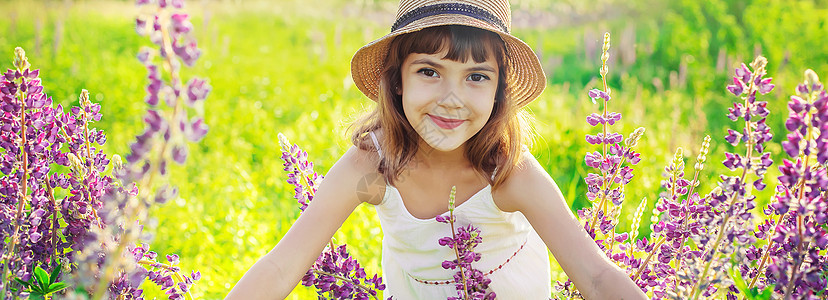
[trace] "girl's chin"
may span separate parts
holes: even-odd
[[[417,130],[420,136],[421,142],[422,142],[429,147],[437,151],[448,152],[456,150],[468,141],[471,137],[466,130],[445,130],[433,125],[433,123],[424,123],[426,130],[421,131]]]
[[[437,151],[444,152],[448,152],[456,150],[462,146],[466,141],[458,141],[447,139],[437,141],[430,141],[426,140],[425,143],[431,148]]]

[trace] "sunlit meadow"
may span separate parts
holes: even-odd
[[[776,156],[781,154],[787,101],[808,67],[828,80],[828,52],[814,50],[828,47],[828,4],[823,1],[676,1],[670,5],[655,1],[594,1],[589,4],[529,0],[513,1],[515,33],[538,52],[550,82],[545,92],[528,107],[535,114],[538,137],[531,149],[563,191],[574,212],[588,204],[584,179],[591,169],[583,164],[585,153],[597,150],[583,138],[594,129],[584,122],[585,117],[599,108],[586,95],[591,88],[600,88],[599,70],[603,32],[612,32],[614,41],[610,52],[608,85],[613,91],[612,108],[625,116],[613,129],[627,135],[639,126],[648,129],[637,146],[643,160],[635,167],[634,187],[628,187],[619,226],[627,231],[641,198],[648,198],[639,236],[649,236],[649,219],[664,176],[662,169],[672,162],[677,147],[681,147],[690,167],[706,134],[712,136],[700,192],[707,193],[714,187],[716,175],[728,172],[721,164],[725,151],[735,151],[723,139],[731,123],[725,115],[733,100],[725,88],[735,67],[760,53],[768,58],[767,72],[774,77],[775,91],[765,96],[771,115],[767,120],[775,137],[765,147]],[[203,111],[211,133],[191,149],[186,166],[171,168],[173,182],[179,186],[179,198],[153,208],[146,226],[153,236],[151,247],[160,253],[178,253],[184,270],[199,270],[203,277],[192,289],[194,298],[221,299],[250,266],[274,246],[300,212],[283,170],[277,134],[282,133],[309,153],[319,172],[324,173],[349,146],[344,133],[349,123],[372,104],[353,85],[348,74],[350,57],[360,46],[387,33],[397,1],[320,1],[310,8],[305,1],[187,1],[203,55],[193,69],[183,71],[208,78],[213,89]],[[31,63],[41,69],[45,93],[64,106],[77,105],[80,89],[92,91],[91,99],[101,105],[102,120],[95,125],[107,133],[106,153],[125,155],[132,138],[141,131],[147,73],[135,55],[146,41],[134,33],[136,9],[131,1],[65,1],[17,1],[0,3],[0,62],[12,61],[14,47],[24,47]],[[380,272],[379,259],[381,230],[372,208],[365,204],[355,211],[333,238],[347,245],[369,274]],[[781,159],[776,159],[765,178],[770,188],[757,194],[757,208],[769,203]],[[315,291],[299,286],[288,299],[315,299]],[[553,265],[553,281],[566,279],[558,267]],[[148,297],[163,295],[145,283]],[[760,208],[753,213],[764,218]]]

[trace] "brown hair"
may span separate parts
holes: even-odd
[[[506,72],[509,57],[503,42],[497,34],[486,30],[460,25],[447,25],[427,28],[395,37],[391,42],[379,82],[379,94],[376,108],[353,123],[348,129],[354,129],[351,138],[353,144],[363,150],[375,151],[373,143],[367,133],[382,128],[383,138],[379,141],[383,154],[378,169],[385,177],[390,184],[394,184],[406,165],[414,156],[418,148],[419,136],[404,115],[401,96],[395,93],[396,88],[401,86],[401,65],[410,53],[436,54],[447,47],[447,55],[443,58],[465,63],[470,56],[477,63],[484,62],[491,50],[499,68],[498,83],[493,110],[487,122],[480,131],[467,141],[465,155],[476,171],[485,177],[494,188],[502,184],[520,160],[522,145],[530,143],[532,135],[531,118],[526,111],[518,107],[514,100],[509,97],[509,88],[506,82]]]

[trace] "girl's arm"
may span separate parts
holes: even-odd
[[[358,181],[368,175],[376,176],[376,158],[372,158],[368,152],[351,147],[330,170],[319,186],[313,199],[305,210],[273,249],[257,261],[244,275],[228,294],[226,299],[284,299],[297,285],[319,255],[332,236],[352,212],[361,202],[356,192]],[[374,186],[367,191],[359,192],[379,193],[378,187]]]
[[[504,211],[521,211],[536,230],[565,272],[586,299],[646,299],[646,296],[622,270],[607,258],[571,212],[556,184],[531,154],[527,151],[523,154],[522,162],[496,192],[496,199],[500,199],[497,204]]]

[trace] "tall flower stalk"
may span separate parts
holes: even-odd
[[[451,236],[439,239],[438,243],[442,246],[453,248],[455,255],[455,259],[451,260],[447,260],[442,263],[442,267],[445,269],[457,270],[454,276],[454,282],[457,293],[457,297],[448,297],[447,300],[495,299],[497,293],[488,291],[487,290],[491,281],[483,272],[473,267],[472,263],[479,261],[483,256],[479,253],[474,252],[474,248],[482,242],[481,231],[470,224],[459,228],[455,228],[456,218],[454,214],[455,206],[456,186],[452,186],[448,204],[449,214],[448,218],[438,215],[435,219],[437,222],[449,224],[451,231]]]
[[[19,47],[15,49],[14,67],[3,74],[0,84],[0,93],[3,101],[2,138],[3,151],[0,208],[2,215],[0,222],[0,260],[2,267],[0,283],[5,298],[11,298],[11,288],[14,284],[12,278],[19,278],[26,282],[31,278],[33,269],[38,262],[56,265],[54,254],[59,246],[54,239],[49,238],[57,230],[56,223],[45,221],[54,216],[55,206],[53,201],[49,201],[46,183],[51,165],[56,161],[60,151],[55,149],[61,145],[57,115],[63,111],[59,105],[57,109],[52,107],[52,100],[44,94],[38,70],[30,70],[30,64],[24,50]]]
[[[588,186],[587,198],[594,204],[590,210],[579,212],[583,218],[588,215],[591,219],[586,225],[588,231],[593,231],[597,225],[603,234],[608,234],[613,226],[608,220],[611,214],[618,214],[620,206],[624,199],[624,186],[630,182],[633,176],[633,169],[629,166],[624,166],[625,161],[635,166],[640,160],[639,154],[632,150],[637,144],[644,132],[644,128],[637,128],[625,141],[622,134],[609,132],[609,126],[621,120],[621,113],[611,112],[607,109],[611,98],[611,92],[607,86],[606,79],[608,72],[607,61],[609,57],[610,35],[605,33],[602,57],[602,66],[600,70],[604,90],[593,89],[588,93],[593,102],[602,101],[602,114],[594,113],[588,116],[586,120],[592,126],[602,125],[602,133],[586,136],[586,142],[595,145],[602,145],[603,153],[594,152],[585,154],[586,165],[595,169],[600,173],[590,173],[585,180]],[[609,203],[615,205],[610,209]],[[613,238],[609,238],[611,246]]]
[[[587,153],[585,157],[585,164],[594,169],[598,173],[589,173],[585,179],[587,186],[587,197],[593,204],[592,208],[578,211],[580,217],[587,220],[584,226],[604,251],[608,257],[612,258],[620,264],[628,266],[635,264],[623,255],[630,245],[627,241],[629,234],[625,232],[616,235],[617,217],[620,213],[625,196],[625,189],[634,176],[632,166],[640,163],[640,155],[634,149],[645,131],[643,127],[638,128],[625,139],[622,134],[611,132],[609,127],[620,121],[622,117],[620,113],[610,111],[608,107],[612,96],[611,90],[607,87],[608,64],[610,41],[610,34],[606,32],[602,49],[600,74],[602,78],[603,90],[594,89],[588,92],[594,104],[600,100],[602,108],[600,113],[593,113],[586,118],[587,123],[592,126],[601,125],[601,133],[593,135],[586,135],[586,141],[592,145],[602,145],[602,152]],[[617,247],[620,252],[615,252]]]
[[[168,184],[167,165],[170,160],[182,165],[187,160],[187,142],[197,142],[203,138],[208,129],[201,117],[188,118],[189,111],[199,111],[211,87],[202,79],[194,78],[183,86],[180,74],[181,64],[192,66],[200,53],[192,33],[192,25],[187,14],[182,13],[184,1],[146,1],[140,0],[135,2],[143,11],[136,21],[138,35],[147,35],[158,48],[154,49],[146,47],[139,52],[138,58],[149,70],[146,103],[150,106],[144,118],[147,127],[130,146],[130,151],[121,167],[114,170],[119,188],[106,194],[107,200],[99,211],[107,226],[95,231],[91,238],[95,241],[82,248],[79,266],[81,275],[74,278],[88,287],[93,299],[136,296],[139,283],[148,278],[160,286],[171,299],[191,298],[190,287],[201,275],[195,271],[189,276],[178,274],[177,256],[168,256],[168,265],[156,262],[154,253],[144,250],[145,246],[136,245],[138,241],[150,239],[144,232],[140,220],[146,219],[149,206],[153,204],[163,204],[169,199],[177,197],[177,188]],[[159,107],[159,99],[164,99],[165,107]],[[159,69],[169,73],[163,77]],[[88,278],[97,278],[96,282],[89,282]]]
[[[805,81],[796,87],[796,95],[791,96],[788,104],[789,116],[785,123],[786,129],[790,132],[782,143],[783,150],[791,159],[784,159],[779,168],[781,174],[778,178],[775,200],[767,207],[766,213],[776,218],[777,222],[760,225],[757,235],[770,239],[765,250],[754,249],[754,259],[760,255],[762,257],[755,271],[748,274],[753,276],[750,286],[754,286],[764,272],[765,277],[764,284],[773,284],[775,292],[782,294],[784,298],[813,298],[824,294],[827,280],[823,274],[828,267],[828,258],[824,255],[828,240],[826,236],[826,222],[828,222],[828,207],[826,195],[828,188],[828,176],[825,171],[828,160],[828,96],[816,73],[811,69],[805,71]]]
[[[585,155],[585,164],[598,172],[588,174],[585,180],[587,187],[586,195],[592,204],[590,208],[579,210],[578,215],[584,222],[585,228],[605,254],[621,266],[631,270],[637,268],[642,260],[632,257],[632,244],[627,241],[630,233],[624,232],[617,235],[615,230],[625,197],[625,189],[634,176],[632,167],[641,161],[640,154],[633,150],[637,145],[645,130],[642,126],[637,128],[625,139],[621,133],[610,132],[610,126],[620,121],[622,117],[620,113],[610,111],[608,107],[613,94],[607,85],[608,65],[610,42],[610,34],[605,32],[602,50],[600,74],[602,78],[603,90],[591,89],[588,94],[594,103],[601,102],[601,113],[593,113],[585,118],[590,127],[601,125],[601,133],[586,135],[586,141],[593,145],[601,145],[602,152],[595,151]],[[557,289],[570,296],[580,296],[570,281],[557,284]]]
[[[720,261],[720,254],[731,254],[741,250],[743,246],[754,242],[754,237],[746,234],[751,225],[752,217],[751,210],[755,207],[754,196],[750,194],[751,187],[761,191],[766,186],[763,182],[764,173],[772,164],[769,152],[764,152],[764,143],[773,138],[765,121],[769,112],[766,108],[767,102],[757,100],[757,94],[766,94],[773,90],[774,86],[771,82],[772,78],[764,78],[767,61],[764,57],[758,56],[751,65],[752,71],[744,64],[736,70],[733,80],[734,84],[727,87],[730,92],[744,101],[735,103],[728,116],[733,121],[743,120],[745,125],[741,132],[729,129],[725,139],[735,147],[744,141],[746,152],[744,156],[738,154],[725,152],[726,160],[722,163],[730,170],[741,169],[741,174],[737,176],[722,175],[719,186],[722,190],[721,194],[713,196],[708,204],[720,214],[713,214],[701,219],[703,227],[715,229],[707,235],[701,235],[697,241],[700,249],[705,249],[700,259],[705,262],[703,267],[690,291],[694,300],[711,285],[707,275],[714,263],[722,267],[728,267],[731,260]],[[751,183],[747,183],[749,174],[753,174],[757,177]],[[714,235],[715,239],[709,239]]]
[[[337,246],[332,239],[302,279],[302,285],[309,287],[314,286],[320,299],[366,299],[370,298],[377,299],[378,291],[385,289],[382,278],[376,275],[368,277],[364,269],[350,254],[344,244]],[[300,205],[300,211],[304,212],[308,205],[312,201],[318,186],[325,177],[313,170],[313,163],[308,160],[308,154],[296,144],[291,144],[283,134],[279,133],[278,137],[281,150],[284,169],[288,174],[287,182],[294,186],[294,197]]]
[[[149,249],[146,245],[139,247],[130,246],[139,236],[143,215],[133,218],[123,218],[137,204],[138,186],[125,180],[126,169],[117,155],[109,157],[98,147],[107,141],[104,132],[90,126],[101,119],[100,105],[92,103],[86,90],[81,92],[78,106],[65,113],[61,105],[52,106],[52,100],[44,94],[38,70],[31,71],[24,50],[17,48],[14,69],[4,73],[0,87],[3,102],[2,131],[3,156],[0,170],[3,174],[0,206],[2,213],[0,240],[9,239],[9,244],[2,244],[2,292],[7,299],[15,298],[25,290],[15,283],[28,283],[35,268],[45,268],[51,271],[50,281],[66,280],[73,288],[69,293],[83,298],[102,299],[108,298],[133,299],[141,298],[143,293],[139,286],[147,278],[155,282],[174,299],[181,298],[201,275],[194,271],[188,276],[179,274],[177,255],[167,255],[169,265],[156,262],[154,252],[136,252],[131,249]],[[61,199],[54,197],[57,188],[66,190],[68,195]],[[111,160],[115,176],[105,173]],[[113,251],[128,248],[133,254]]]
[[[631,168],[622,167],[624,162],[638,163],[639,157],[631,151],[644,129],[636,130],[621,146],[622,136],[609,130],[609,126],[620,120],[620,115],[606,109],[612,94],[606,85],[609,38],[606,34],[603,48],[601,70],[603,90],[593,89],[588,94],[593,101],[602,100],[602,110],[586,117],[591,126],[602,124],[601,133],[586,135],[587,143],[603,146],[601,150],[585,154],[585,163],[600,172],[587,174],[587,196],[593,207],[577,211],[587,231],[606,254],[629,274],[643,291],[655,299],[693,299],[726,295],[728,299],[736,299],[740,291],[759,296],[754,288],[772,287],[777,296],[785,299],[822,297],[828,283],[826,249],[828,242],[826,235],[828,184],[828,94],[813,71],[807,70],[805,83],[799,85],[788,106],[791,112],[785,127],[791,132],[781,147],[794,160],[785,160],[779,168],[782,173],[772,202],[764,212],[775,217],[762,223],[753,232],[752,213],[756,203],[751,191],[765,189],[764,175],[773,162],[764,145],[773,138],[765,119],[769,113],[766,103],[756,98],[773,90],[772,78],[766,77],[767,60],[760,56],[749,67],[743,64],[736,71],[728,91],[741,99],[729,109],[728,117],[745,125],[729,130],[723,139],[734,146],[744,145],[744,154],[725,152],[724,166],[737,173],[723,176],[711,192],[701,193],[698,189],[712,140],[707,136],[700,147],[691,178],[686,176],[684,150],[679,147],[665,171],[664,190],[659,196],[653,212],[650,236],[635,241],[646,204],[646,197],[637,207],[630,232],[616,234],[617,221],[626,185],[632,177]],[[576,298],[580,295],[570,281],[557,284],[559,295]],[[755,246],[756,239],[768,240],[764,248]]]

